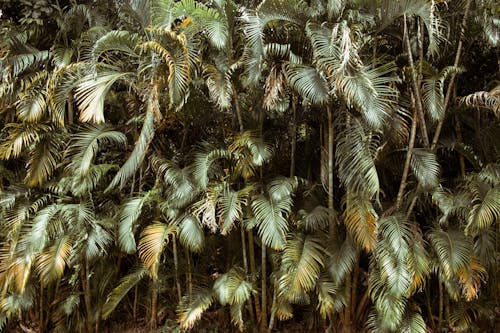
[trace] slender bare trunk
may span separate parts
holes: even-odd
[[[43,289],[44,291],[43,285],[40,281],[40,292],[39,311],[39,322],[40,324],[39,329],[39,333],[43,333],[44,331],[44,296]]]
[[[254,239],[253,232],[254,231],[251,230],[247,231],[249,248],[250,269],[252,278],[252,282],[255,282],[257,275],[255,258]],[[256,320],[259,321],[261,308],[260,310],[260,301],[258,293],[254,293],[253,296],[254,297],[255,311]]]
[[[463,39],[465,32],[465,28],[469,14],[471,2],[473,0],[467,0],[465,8],[464,14],[461,25],[459,42],[457,48],[454,64],[455,68],[459,66],[463,45]],[[447,90],[444,101],[444,105],[443,109],[445,113],[448,107],[452,93],[453,88],[456,76],[455,71],[451,75]],[[436,150],[437,143],[439,139],[443,124],[444,124],[445,116],[439,121],[432,141],[431,148],[432,152]]]
[[[272,301],[271,314],[268,328],[267,332],[270,333],[272,332],[274,326],[276,310],[278,309],[276,309],[277,303],[276,305],[277,299],[277,291],[276,284],[273,289],[273,297]]]
[[[295,93],[293,93],[292,98],[292,131],[291,135],[292,137],[291,146],[290,167],[290,177],[294,177],[295,175],[295,161],[297,137],[297,125],[296,121],[297,121],[296,117],[297,99]]]
[[[243,132],[244,130],[243,120],[242,118],[241,111],[239,105],[238,97],[236,89],[235,89],[233,85],[233,91],[234,105],[239,127],[240,132]]]
[[[186,259],[187,263],[186,280],[187,285],[186,288],[188,291],[188,296],[191,301],[193,288],[192,282],[191,261],[191,257],[190,253],[188,249],[186,249]]]
[[[178,271],[179,271],[178,266],[178,256],[177,245],[175,235],[172,238],[173,255],[174,263],[174,275],[177,293],[178,301],[180,302],[182,297],[181,284],[180,286]]]
[[[158,309],[157,311],[158,295],[158,284],[157,277],[153,279],[151,302],[151,311],[150,326],[153,331],[155,331],[157,327],[157,315]]]
[[[330,106],[327,106],[328,130],[328,180],[328,207],[330,216],[329,227],[329,235],[331,239],[335,239],[336,235],[336,223],[335,218],[333,213],[334,211],[334,134],[333,113]]]
[[[91,296],[90,291],[89,274],[88,270],[89,268],[88,261],[84,259],[84,263],[82,264],[82,268],[80,272],[80,276],[82,285],[82,291],[83,291],[86,314],[85,323],[86,321],[87,330],[89,333],[93,331],[92,328],[92,320],[91,315],[92,317]]]
[[[407,25],[407,19],[405,14],[404,17],[404,36],[406,47],[408,54],[409,63],[411,70],[412,85],[414,96],[416,100],[416,104],[418,117],[420,125],[421,134],[423,141],[425,147],[429,147],[429,140],[425,121],[425,117],[423,108],[422,103],[422,97],[420,89],[419,81],[414,63],[409,36]]]
[[[417,119],[417,112],[414,107],[414,110],[412,120],[412,124],[410,134],[410,138],[407,152],[403,170],[403,174],[401,180],[399,189],[396,200],[395,207],[396,211],[400,208],[405,188],[407,183],[407,179],[409,172],[411,159],[412,155],[412,151],[414,147],[416,135]],[[414,100],[412,96],[412,101]]]
[[[438,317],[438,321],[437,332],[441,332],[441,327],[443,316],[443,293],[442,282],[440,281],[438,281],[439,293],[438,298],[439,296],[439,304]]]
[[[261,270],[262,274],[261,279],[261,294],[262,292],[261,301],[262,299],[261,307],[261,311],[260,322],[261,332],[265,332],[267,327],[266,328],[267,320],[267,274],[266,265],[267,261],[266,246],[263,242],[262,244],[261,251]]]

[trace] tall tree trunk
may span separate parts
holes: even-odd
[[[84,300],[86,312],[86,317],[85,319],[87,330],[90,333],[92,332],[92,319],[91,317],[92,313],[91,300],[89,275],[88,268],[89,270],[88,262],[85,258],[82,264],[82,268],[80,272],[80,276],[82,285],[82,291],[84,296]]]
[[[178,257],[177,243],[176,241],[175,234],[172,238],[173,255],[174,263],[174,275],[178,300],[178,302],[180,302],[182,297],[181,285],[180,284],[179,278]]]
[[[261,253],[261,290],[262,294],[261,299],[262,300],[260,322],[261,332],[266,332],[267,327],[267,273],[266,266],[267,260],[266,245],[262,242]]]
[[[328,173],[328,207],[330,216],[329,221],[329,235],[330,239],[336,239],[336,223],[334,213],[334,134],[333,113],[330,106],[328,104],[327,108],[328,134]]]
[[[414,108],[412,120],[412,125],[410,133],[410,138],[407,152],[403,170],[403,174],[400,183],[400,185],[396,200],[395,207],[396,211],[400,208],[405,188],[407,183],[407,179],[409,172],[412,153],[414,147],[416,135],[417,119],[417,112],[415,108]],[[414,101],[413,95],[411,100]]]
[[[247,231],[248,239],[249,249],[250,269],[252,278],[252,282],[255,282],[255,280],[257,276],[256,265],[255,256],[254,241],[253,230],[249,230]],[[253,296],[254,297],[255,311],[256,320],[259,321],[261,310],[260,305],[260,301],[258,293],[254,293]]]
[[[420,89],[419,81],[414,63],[411,46],[409,38],[409,32],[407,26],[407,19],[405,13],[404,18],[404,36],[406,47],[408,54],[409,63],[411,70],[411,75],[413,91],[414,97],[416,101],[416,107],[419,121],[420,125],[421,134],[423,141],[425,147],[429,147],[429,140],[428,136],[427,131],[424,112],[422,104],[422,97]]]
[[[290,177],[294,177],[295,175],[296,146],[297,140],[297,123],[296,114],[297,102],[297,98],[295,93],[293,93],[292,96],[292,132],[291,134],[292,138],[291,145],[290,166]]]
[[[454,66],[457,67],[459,66],[463,45],[463,40],[465,32],[465,28],[469,14],[472,0],[467,0],[465,7],[464,15],[462,20],[460,32],[460,36],[455,57]],[[445,114],[451,97],[456,76],[456,72],[453,72],[450,79],[444,101],[444,105],[443,108]],[[443,118],[439,121],[432,141],[431,148],[432,152],[436,150],[437,145],[445,118],[443,115]]]
[[[155,331],[157,327],[157,315],[158,309],[157,311],[158,295],[158,284],[157,277],[153,279],[152,287],[151,306],[151,310],[150,327],[152,331]]]

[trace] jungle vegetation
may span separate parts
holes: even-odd
[[[251,332],[498,332],[500,311],[500,5],[493,0],[168,0],[0,0],[0,327],[6,332],[94,332],[139,327],[144,331]]]

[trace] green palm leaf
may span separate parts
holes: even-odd
[[[191,297],[184,296],[181,301],[178,307],[178,319],[180,328],[184,330],[188,330],[192,328],[196,322],[200,319],[204,311],[209,308],[212,303],[214,299],[213,292],[208,289],[197,290]]]
[[[435,154],[424,149],[413,148],[410,163],[412,170],[420,185],[422,189],[427,190],[431,190],[438,186],[439,184],[440,167],[437,161]]]
[[[136,244],[134,234],[134,225],[141,214],[142,208],[146,203],[150,201],[151,197],[150,192],[148,192],[141,196],[142,197],[137,197],[130,200],[124,205],[123,209],[120,214],[120,222],[118,230],[118,242],[120,246],[126,253],[131,253],[135,252],[136,248]]]
[[[279,281],[279,287],[281,295],[287,298],[293,303],[301,300],[303,294],[311,291],[314,287],[320,275],[321,270],[324,266],[324,249],[322,245],[322,239],[316,236],[300,234],[292,234],[286,244],[284,250],[280,269],[284,272]]]
[[[119,285],[114,288],[107,297],[106,301],[103,306],[102,311],[102,315],[104,319],[108,318],[110,315],[121,301],[134,286],[138,284],[147,273],[147,269],[140,267],[121,279]]]
[[[180,223],[179,228],[179,238],[182,245],[186,247],[190,250],[194,252],[200,252],[204,245],[205,237],[203,232],[203,228],[198,218],[192,215],[186,215]]]
[[[328,84],[325,78],[321,76],[319,72],[315,68],[304,65],[292,64],[290,63],[285,66],[290,86],[299,93],[299,95],[308,100],[313,104],[325,104],[330,100]]]
[[[53,173],[56,169],[58,164],[61,159],[61,152],[63,143],[59,135],[61,134],[57,133],[47,134],[43,135],[33,148],[30,153],[27,165],[27,171],[25,179],[25,183],[30,186],[41,186]]]
[[[373,251],[375,249],[378,225],[374,210],[370,201],[360,196],[349,193],[343,198],[344,206],[345,204],[344,218],[345,224],[347,229],[359,245],[369,252]]]
[[[115,71],[111,71],[102,71],[95,74],[88,74],[81,79],[76,90],[75,96],[80,112],[80,120],[84,122],[88,122],[90,121],[98,123],[105,121],[104,114],[104,102],[107,94],[113,84],[117,81],[126,77],[130,73],[126,73]]]
[[[151,101],[148,104],[148,109],[139,137],[136,142],[132,152],[123,166],[122,166],[106,189],[105,192],[110,190],[118,185],[121,189],[125,185],[126,181],[135,173],[142,163],[148,150],[150,144],[154,137],[156,127],[154,119],[155,110],[158,110],[158,105],[150,105],[155,103]]]
[[[65,235],[58,240],[52,246],[41,253],[37,259],[37,270],[40,276],[40,279],[45,285],[53,281],[62,277],[64,272],[65,267],[69,264],[69,258],[72,248],[72,242],[70,238]]]
[[[155,222],[144,229],[140,237],[138,247],[139,257],[144,264],[149,273],[154,280],[157,279],[158,269],[161,255],[170,235],[174,235],[176,231],[176,227],[172,225],[168,225],[160,222]]]
[[[285,245],[285,240],[288,229],[288,223],[285,217],[291,210],[292,200],[290,197],[285,198],[279,201],[275,201],[264,196],[265,195],[260,195],[252,201],[251,206],[257,221],[259,235],[265,245],[277,250],[283,249]]]

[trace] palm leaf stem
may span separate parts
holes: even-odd
[[[330,105],[327,106],[328,128],[328,208],[330,213],[329,224],[329,235],[332,240],[336,238],[336,234],[335,219],[333,214],[334,210],[334,158],[333,154],[334,150],[334,135],[333,112],[331,109]]]
[[[407,18],[405,13],[403,18],[404,22],[404,37],[407,50],[409,63],[411,70],[411,76],[413,89],[416,100],[417,112],[420,125],[420,128],[423,141],[425,148],[429,147],[429,142],[422,103],[422,97],[416,71],[415,70],[414,62],[411,47],[409,38],[409,34],[407,24]]]
[[[463,45],[463,41],[465,34],[465,29],[470,10],[471,2],[473,0],[467,0],[465,7],[464,15],[462,21],[460,31],[460,35],[456,53],[455,57],[454,66],[457,67],[459,66]],[[454,83],[456,76],[455,70],[451,75],[444,101],[443,112],[445,113],[449,104],[453,88]],[[435,131],[431,146],[431,151],[435,152],[445,118],[444,116],[442,119],[440,119],[436,127],[436,131]]]
[[[404,166],[401,180],[400,185],[396,199],[395,208],[397,210],[400,208],[405,188],[407,183],[407,179],[409,172],[412,153],[415,143],[416,134],[417,120],[417,112],[414,107],[412,119],[412,125],[410,133],[410,138]],[[412,93],[412,104],[415,104],[414,98]]]

